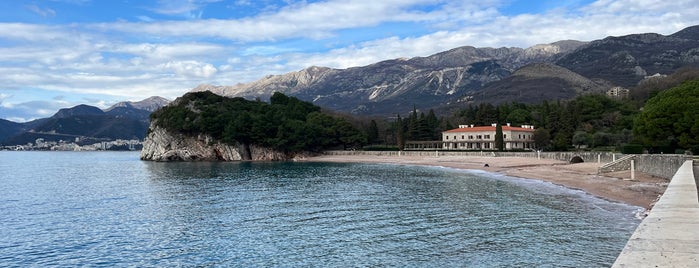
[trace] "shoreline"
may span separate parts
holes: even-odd
[[[478,170],[496,173],[514,177],[544,181],[574,189],[581,190],[600,198],[611,201],[618,202],[640,207],[649,210],[666,188],[670,180],[657,177],[641,172],[636,172],[634,181],[630,180],[631,175],[630,171],[624,171],[601,174],[596,173],[598,168],[601,164],[594,162],[571,164],[565,161],[517,157],[456,156],[383,156],[361,155],[321,155],[307,158],[301,161],[312,162],[364,163],[376,163],[406,165],[437,166],[466,170]]]

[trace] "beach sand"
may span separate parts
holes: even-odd
[[[461,169],[473,169],[487,171],[516,177],[541,180],[571,188],[583,190],[590,194],[612,201],[620,202],[649,209],[664,191],[669,180],[637,171],[632,181],[630,171],[623,171],[611,173],[598,174],[597,170],[601,164],[595,163],[586,163],[570,164],[564,161],[545,159],[510,157],[435,156],[383,156],[361,155],[323,155],[308,158],[304,161],[323,162],[366,163],[382,163],[412,165],[439,166]],[[486,163],[490,167],[485,167]]]

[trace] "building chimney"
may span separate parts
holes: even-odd
[[[509,127],[511,126],[511,123],[509,123],[505,124]]]

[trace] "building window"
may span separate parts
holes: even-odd
[[[449,138],[449,136],[445,136],[446,140],[450,139]]]
[[[485,139],[490,139],[490,135],[485,135]]]
[[[462,140],[466,138],[463,138],[466,136],[462,135],[461,138]]]
[[[506,139],[507,137],[507,135],[505,134],[503,134],[503,139]]]
[[[481,135],[477,135],[477,139],[482,139],[482,136]]]

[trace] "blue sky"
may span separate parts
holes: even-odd
[[[365,65],[382,60],[405,57],[425,56],[460,46],[493,47],[524,47],[567,39],[586,41],[634,33],[654,32],[666,35],[699,23],[699,7],[694,0],[566,0],[536,1],[492,0],[470,1],[436,0],[328,1],[214,0],[37,0],[33,1],[2,1],[0,14],[0,118],[20,122],[50,116],[61,108],[84,104],[105,108],[117,102],[126,100],[137,101],[154,95],[174,99],[200,84],[230,85],[253,81],[270,74],[280,74],[313,66],[340,68]]]

